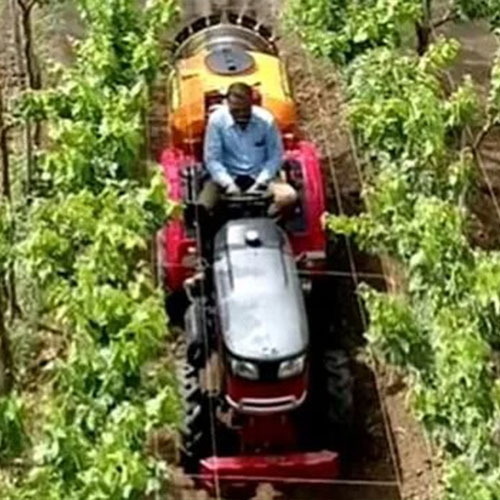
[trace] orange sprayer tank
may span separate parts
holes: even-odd
[[[220,103],[228,88],[233,82],[243,82],[252,86],[255,90],[257,102],[273,114],[282,133],[293,133],[296,125],[296,108],[291,93],[287,73],[269,34],[255,27],[238,24],[236,19],[230,19],[231,22],[221,24],[217,18],[206,18],[198,34],[195,27],[190,26],[177,37],[179,47],[176,53],[174,69],[171,74],[168,83],[169,107],[169,125],[171,145],[200,155],[207,115],[211,105]],[[214,24],[207,29],[207,22]]]

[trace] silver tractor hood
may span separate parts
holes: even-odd
[[[218,311],[223,339],[226,347],[233,356],[252,361],[268,361],[284,359],[296,356],[306,351],[309,343],[309,335],[303,296],[294,259],[285,233],[271,219],[242,219],[229,222],[218,233],[215,241],[214,278]]]

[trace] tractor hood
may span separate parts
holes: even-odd
[[[214,273],[217,304],[223,338],[226,347],[232,355],[248,360],[259,361],[267,361],[293,357],[303,353],[308,348],[309,336],[304,301],[295,263],[286,235],[271,219],[243,219],[229,222],[216,235]]]

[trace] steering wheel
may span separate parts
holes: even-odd
[[[222,193],[220,197],[221,201],[233,203],[245,203],[266,202],[271,201],[273,196],[271,192],[267,189],[262,191],[248,192],[243,192],[236,194],[232,194]]]

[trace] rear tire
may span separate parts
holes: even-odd
[[[165,291],[165,308],[169,321],[170,325],[176,326],[183,327],[185,314],[190,302],[184,290],[173,292]]]
[[[208,401],[201,390],[199,380],[198,371],[188,363],[184,362],[180,368],[181,394],[184,410],[184,419],[181,434],[182,439],[181,458],[181,463],[186,473],[193,474],[198,472],[199,465],[199,461],[210,454],[210,418]]]
[[[354,414],[353,393],[353,381],[350,366],[350,361],[346,352],[342,350],[332,350],[325,351],[323,361],[326,390],[326,410],[327,430],[330,444],[332,448],[340,451],[345,450],[350,440],[352,431]]]

